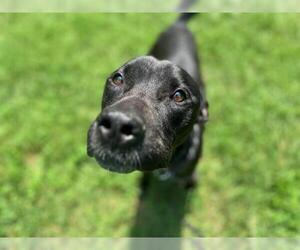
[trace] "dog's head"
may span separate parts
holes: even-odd
[[[174,151],[188,136],[192,129],[194,123],[200,119],[205,120],[207,114],[205,101],[198,85],[187,72],[168,61],[161,61],[149,56],[145,56],[130,61],[117,70],[107,79],[102,102],[102,112],[91,125],[88,134],[88,154],[96,159],[101,166],[112,171],[126,173],[136,170],[147,171],[167,167]]]

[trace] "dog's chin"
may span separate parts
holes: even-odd
[[[109,161],[105,160],[105,162],[102,158],[96,157],[95,157],[99,165],[103,168],[111,172],[114,172],[124,174],[130,173],[137,170],[136,168],[131,166],[128,164],[126,165],[117,163],[113,160]]]
[[[125,173],[130,173],[134,171],[139,170],[140,166],[139,156],[135,153],[122,153],[116,152],[114,153],[107,150],[103,151],[99,154],[94,155],[94,157],[98,163],[101,167],[112,172],[122,173],[127,174]]]
[[[103,148],[100,150],[93,150],[93,152],[90,156],[94,157],[98,163],[101,167],[112,172],[122,173],[125,174],[130,173],[134,171],[152,171],[157,169],[166,168],[168,165],[168,161],[163,157],[156,155],[151,157],[149,153],[145,158],[144,154],[140,154],[136,151],[130,151],[124,152],[112,151],[107,149],[103,150]]]

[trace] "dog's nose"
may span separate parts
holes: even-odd
[[[142,122],[138,119],[119,112],[107,112],[109,113],[102,114],[98,122],[99,131],[103,143],[112,145],[115,147],[120,147],[136,146],[142,142],[144,135],[144,130]]]

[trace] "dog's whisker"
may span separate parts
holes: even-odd
[[[141,161],[139,155],[137,151],[135,151],[136,156],[137,160],[137,161],[138,166],[136,167],[140,168],[141,166]]]

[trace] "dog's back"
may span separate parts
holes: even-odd
[[[193,79],[197,82],[205,98],[205,87],[202,78],[200,70],[200,62],[197,51],[197,47],[195,39],[193,35],[187,26],[187,22],[198,13],[182,13],[176,21],[168,28],[163,32],[162,32],[150,51],[149,54],[160,60],[168,60],[177,65],[183,69],[191,75]]]
[[[182,13],[173,25],[170,26],[166,31],[162,32],[154,45],[150,51],[149,54],[161,60],[168,60],[182,68],[192,76],[197,83],[202,84],[199,68],[199,60],[197,54],[197,48],[195,40],[191,32],[187,27],[187,22],[197,13]]]

